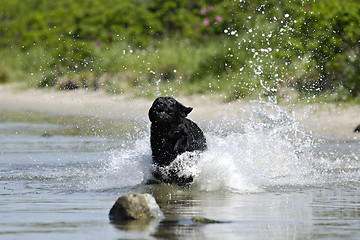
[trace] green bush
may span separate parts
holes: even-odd
[[[97,89],[102,87],[114,92],[139,91],[140,95],[155,91],[180,91],[186,86],[188,93],[199,93],[216,92],[227,95],[227,99],[234,99],[261,94],[267,96],[280,96],[284,89],[295,89],[301,96],[316,95],[327,92],[345,96],[336,99],[357,99],[360,94],[359,64],[360,18],[360,2],[353,0],[344,1],[338,0],[292,0],[243,1],[209,0],[192,1],[170,0],[111,0],[107,1],[93,0],[2,0],[0,4],[0,48],[5,57],[0,60],[0,82],[6,82],[25,79],[33,86],[45,87],[54,86],[63,88],[64,81],[75,87]]]

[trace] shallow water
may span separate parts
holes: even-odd
[[[142,122],[137,134],[127,137],[123,134],[118,135],[80,133],[70,135],[64,130],[70,126],[46,120],[37,122],[5,118],[6,112],[2,112],[2,119],[0,123],[0,196],[0,239],[7,239],[215,239],[360,239],[360,196],[359,175],[360,139],[325,139],[315,137],[299,128],[295,117],[278,110],[274,115],[260,109],[254,111],[253,118],[232,124],[242,128],[222,130],[222,125],[204,126],[209,145],[208,151],[198,156],[194,165],[186,154],[177,160],[182,163],[182,174],[195,174],[195,182],[190,189],[162,184],[149,186],[142,184],[151,174],[151,155],[146,122]],[[143,223],[112,224],[108,219],[108,212],[118,197],[131,192],[151,193],[155,197],[166,217],[162,222],[154,221]],[[197,216],[223,221],[217,224],[194,224],[190,219]],[[42,136],[46,132],[54,135]]]

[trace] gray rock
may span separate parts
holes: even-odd
[[[162,220],[165,218],[163,214],[155,200],[154,197],[149,194],[142,194],[136,193],[120,197],[115,203],[109,212],[109,216],[110,220],[115,221],[143,220],[147,220],[154,219]]]

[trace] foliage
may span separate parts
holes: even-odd
[[[173,93],[185,90],[189,93],[202,93],[213,92],[224,93],[229,100],[255,95],[282,97],[283,93],[290,89],[303,96],[328,92],[338,96],[335,100],[349,100],[360,98],[360,26],[360,3],[356,0],[294,0],[290,1],[280,0],[251,1],[209,0],[192,1],[172,0],[110,0],[106,1],[94,0],[2,0],[0,4],[0,46],[3,57],[0,61],[0,82],[7,82],[16,79],[27,79],[33,86],[46,87],[54,86],[61,89],[71,89],[81,87],[97,89],[102,88],[115,92],[133,91],[137,94],[152,94],[160,91]]]

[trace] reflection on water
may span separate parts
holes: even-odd
[[[194,185],[190,188],[165,185],[143,185],[144,181],[150,176],[151,164],[151,155],[147,130],[134,137],[127,138],[122,135],[101,135],[84,132],[77,134],[61,134],[63,125],[53,124],[52,120],[36,123],[0,120],[0,196],[0,239],[9,239],[62,239],[229,239],[360,239],[359,158],[359,140],[327,139],[323,141],[315,141],[300,133],[290,120],[272,119],[258,120],[259,124],[245,125],[241,133],[233,132],[218,134],[210,130],[206,133],[209,140],[209,150],[199,158],[195,167],[190,169],[196,176]],[[167,218],[162,222],[152,221],[147,222],[109,223],[108,212],[118,197],[131,192],[149,193],[154,196]],[[190,221],[194,217],[202,217],[217,220],[223,223],[205,224]],[[58,133],[47,137],[41,136],[45,130]]]

